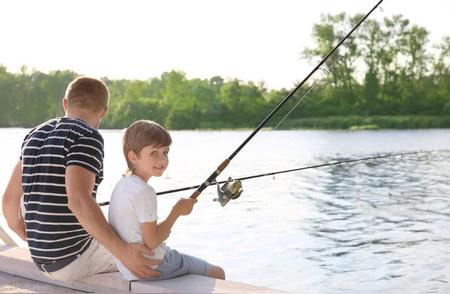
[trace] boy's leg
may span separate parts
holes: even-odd
[[[68,281],[73,280],[78,280],[88,276],[101,273],[117,271],[114,256],[101,244],[97,240],[93,239],[88,249],[75,260],[65,267],[57,271],[46,273],[48,277],[58,280]]]
[[[160,265],[155,269],[161,272],[161,276],[159,277],[147,279],[145,280],[160,280],[173,278],[184,275],[189,274],[195,274],[204,276],[208,276],[221,279],[224,279],[225,275],[223,271],[220,267],[210,264],[204,260],[196,257],[181,253],[176,250],[171,249],[167,247],[166,253]]]

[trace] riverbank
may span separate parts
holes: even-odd
[[[450,128],[450,116],[420,116],[411,115],[409,116],[336,116],[292,119],[288,119],[277,129],[332,129],[336,130],[341,129],[359,130],[364,129],[427,129]]]
[[[374,130],[379,129],[433,129],[450,128],[450,115],[446,116],[430,116],[418,115],[396,116],[381,116],[338,116],[316,117],[293,119],[287,119],[276,129],[281,130],[303,129],[301,130],[366,130],[370,129]],[[189,128],[187,124],[185,128],[169,128],[172,130],[198,130],[202,131],[233,130],[253,130],[256,125],[252,126],[242,126],[233,125],[233,122],[226,122],[218,120],[214,122],[200,122],[198,128]],[[33,128],[37,123],[32,125],[24,124],[3,126],[3,128]],[[279,122],[280,118],[272,118],[264,128],[271,129]],[[102,129],[122,129],[127,127],[128,125],[113,128],[109,128],[102,125]],[[150,116],[148,119],[152,119]]]
[[[414,115],[395,116],[391,115],[381,115],[377,116],[338,116],[314,117],[295,119],[286,119],[275,129],[280,130],[293,130],[297,129],[306,130],[367,130],[390,129],[435,129],[450,128],[450,116],[436,116]],[[197,130],[207,131],[212,130],[253,130],[253,127],[234,126],[230,123],[217,121],[213,124],[209,123],[200,123],[200,127]],[[275,127],[281,118],[273,118],[265,126],[266,129],[271,129]]]

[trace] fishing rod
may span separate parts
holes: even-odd
[[[380,0],[352,29],[323,59],[277,106],[269,114],[231,155],[220,164],[217,168],[197,189],[190,197],[196,199],[201,194],[203,190],[216,180],[216,179],[229,164],[231,161],[241,150],[263,127],[286,102],[306,83],[309,79],[327,60],[350,36],[372,13],[384,0]],[[236,199],[242,192],[242,183],[238,180],[230,180],[220,189],[223,193],[219,193],[219,198],[218,200],[223,207],[232,199]]]
[[[314,165],[284,170],[242,177],[234,179],[236,181],[240,181],[274,175],[292,172],[323,167],[332,166],[365,161],[385,158],[392,157],[409,155],[434,152],[444,151],[446,150],[431,150],[429,151],[417,151],[400,153],[388,154],[352,159],[330,162]],[[197,189],[201,185],[196,185],[194,186],[184,187],[155,193],[159,196],[160,195],[175,193],[188,190]],[[217,185],[218,187],[218,194],[225,193],[222,188],[219,187],[220,184],[224,184],[229,183],[231,179],[229,178],[228,180],[220,181],[218,182],[214,181],[208,184],[208,186]],[[232,194],[228,196],[232,199],[236,199],[240,196],[240,192],[239,194]],[[100,202],[99,206],[109,205],[109,201],[105,202]]]

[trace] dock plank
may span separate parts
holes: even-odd
[[[148,282],[139,282],[141,281],[132,282],[131,287],[131,292],[142,293],[279,293],[282,291],[276,291],[272,289],[260,287],[242,283],[230,281],[226,281],[197,275],[186,275],[173,279]],[[154,290],[155,285],[167,291],[164,292],[159,292]]]
[[[147,282],[143,281],[130,281],[124,280],[119,272],[107,273],[94,275],[81,280],[67,282],[54,280],[47,277],[35,266],[32,260],[28,249],[12,246],[2,246],[0,249],[0,272],[16,276],[23,279],[27,279],[79,291],[90,292],[125,293],[133,292],[142,293],[278,293],[281,291],[230,281],[226,281],[195,275],[187,275],[168,280]]]
[[[0,272],[23,277],[29,279],[63,287],[88,292],[105,292],[106,290],[109,292],[129,292],[129,282],[122,279],[119,272],[95,275],[82,280],[72,281],[59,281],[51,279],[44,275],[34,264],[29,253],[28,249],[8,246],[0,247]]]
[[[53,285],[29,279],[0,272],[0,293],[86,293],[81,291]]]

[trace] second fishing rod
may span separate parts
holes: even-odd
[[[215,182],[217,178],[229,164],[231,161],[242,149],[266,124],[284,104],[294,96],[294,95],[327,60],[352,34],[378,7],[384,0],[380,0],[352,29],[322,60],[288,95],[276,106],[256,128],[232,154],[220,164],[217,168],[197,189],[189,198],[195,198],[199,197],[203,190],[214,182]],[[229,181],[224,186],[222,195],[219,191],[219,201],[223,207],[232,199],[238,198],[242,191],[241,188],[241,183],[238,181]]]
[[[427,151],[415,151],[399,153],[392,153],[369,156],[358,158],[341,160],[306,166],[270,172],[236,178],[235,177],[235,181],[240,181],[282,174],[294,172],[311,169],[333,166],[346,164],[353,163],[361,163],[367,161],[401,156],[401,157],[409,155],[426,154],[436,152],[450,152],[450,150],[429,150]],[[193,185],[195,186],[190,186],[179,188],[158,192],[157,193],[158,196],[168,194],[190,190],[197,189],[200,185]],[[221,184],[228,184],[230,181],[230,179],[222,181],[214,181],[208,186],[217,185],[218,187],[219,197],[224,191],[219,186]],[[109,205],[109,201],[97,203],[101,206]],[[236,199],[240,196],[236,193],[237,194],[230,195],[231,199]],[[219,199],[213,199],[218,201]]]

